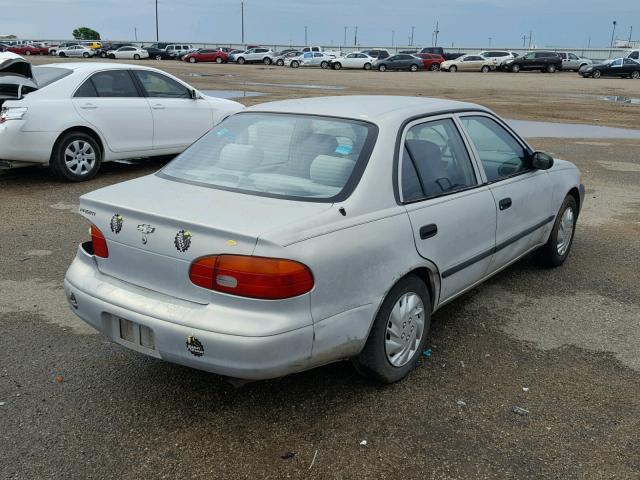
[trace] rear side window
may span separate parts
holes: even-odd
[[[91,79],[87,79],[78,89],[73,97],[83,98],[90,97],[97,97],[98,95],[94,85]]]
[[[138,92],[128,71],[120,70],[115,70],[96,73],[90,79],[93,86],[96,92],[98,97],[139,97]]]
[[[494,182],[519,173],[528,170],[528,152],[507,130],[495,121],[485,116],[466,116],[461,118],[463,124],[477,151],[489,182]]]
[[[477,182],[470,158],[461,136],[452,119],[443,119],[413,126],[406,134],[403,157],[401,167],[401,177],[403,196],[405,202],[440,196],[474,186]]]

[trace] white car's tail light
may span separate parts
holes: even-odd
[[[202,257],[191,264],[189,276],[191,281],[196,285],[212,290],[245,297],[274,300],[294,297],[309,292],[314,286],[313,276],[309,268],[304,264],[291,260],[261,257],[236,255],[219,255]]]
[[[105,237],[101,231],[96,226],[92,224],[90,228],[90,234],[92,242],[93,250],[93,255],[104,258],[108,258],[108,248]]]
[[[5,122],[9,120],[22,120],[27,111],[27,107],[3,107],[0,113],[0,124]]]

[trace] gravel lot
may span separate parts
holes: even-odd
[[[214,375],[165,363],[120,348],[82,323],[67,308],[61,281],[79,242],[87,237],[87,223],[76,214],[79,195],[96,188],[154,172],[164,162],[158,159],[133,165],[107,164],[91,183],[67,184],[54,180],[43,167],[0,172],[0,478],[360,478],[483,479],[487,478],[640,479],[640,141],[593,139],[531,139],[534,146],[576,163],[583,172],[587,193],[570,258],[562,268],[543,271],[526,258],[435,314],[429,342],[432,352],[404,382],[382,388],[360,378],[346,362],[272,381],[252,383],[239,388]],[[575,122],[639,128],[640,107],[603,102],[600,95],[638,96],[639,82],[628,80],[585,80],[574,74],[387,73],[346,71],[293,70],[259,66],[209,65],[149,61],[204,89],[248,90],[269,93],[269,97],[247,97],[242,103],[315,95],[364,93],[429,95],[476,101],[510,118]],[[344,89],[308,89],[252,84],[257,82],[332,86]],[[512,412],[515,405],[527,410],[526,416]],[[33,58],[35,63],[52,62],[46,58]]]

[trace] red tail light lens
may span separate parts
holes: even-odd
[[[289,298],[309,292],[314,287],[314,280],[310,269],[305,265],[295,261],[283,259],[234,255],[220,255],[203,257],[193,262],[190,269],[190,280],[196,285],[209,289],[234,295],[260,299],[268,299],[272,300]]]
[[[92,242],[93,250],[94,255],[100,257],[104,258],[108,258],[108,249],[106,241],[104,236],[102,232],[96,226],[92,224],[90,228],[90,233]]]

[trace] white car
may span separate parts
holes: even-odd
[[[513,52],[507,51],[494,50],[482,51],[479,55],[490,60],[493,60],[498,67],[504,62],[517,56]]]
[[[96,55],[95,50],[81,45],[73,45],[66,47],[62,48],[58,48],[55,52],[56,55],[60,57],[80,57],[89,58]]]
[[[240,104],[232,101],[205,96],[183,81],[157,69],[126,64],[104,63],[67,63],[33,67],[23,59],[17,62],[14,56],[3,62],[4,53],[0,53],[0,93],[9,90],[11,94],[0,98],[0,162],[5,168],[37,164],[48,164],[53,172],[65,180],[74,181],[88,180],[96,175],[101,163],[121,159],[178,154],[227,116],[245,108]]]
[[[271,49],[260,47],[247,50],[241,53],[235,54],[234,61],[239,64],[252,63],[260,63],[271,64],[272,60],[272,56],[274,52]]]
[[[133,59],[137,60],[147,58],[149,58],[149,54],[147,50],[133,46],[124,46],[116,50],[111,50],[107,52],[107,57],[113,59]]]
[[[363,53],[355,52],[330,60],[330,66],[337,70],[344,68],[359,69],[370,70],[375,59]]]
[[[331,61],[335,59],[335,57],[321,52],[306,52],[299,56],[285,60],[285,66],[290,66],[291,68],[306,67],[319,67],[325,69],[329,67]]]

